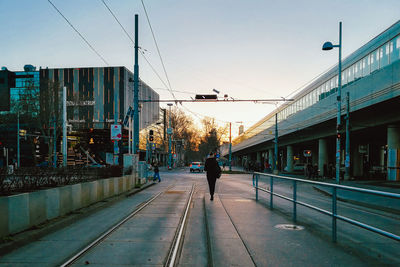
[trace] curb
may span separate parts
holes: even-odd
[[[372,204],[359,201],[351,199],[341,197],[337,196],[337,200],[344,202],[350,203],[355,205],[362,206],[368,208],[379,210],[386,212],[395,214],[400,215],[400,210],[390,208],[382,206]],[[332,197],[332,194],[326,191],[315,186],[313,186],[313,189],[327,196]]]

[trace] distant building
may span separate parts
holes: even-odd
[[[13,74],[8,78],[14,80],[9,84],[13,84],[12,85],[8,92],[8,85],[4,85],[4,93],[1,94],[1,99],[4,105],[10,108],[5,108],[2,114],[9,113],[16,114],[18,110],[20,113],[27,112],[33,113],[37,116],[36,111],[28,110],[23,110],[28,107],[22,105],[23,101],[39,100],[35,97],[39,94],[39,88],[40,84],[39,77],[39,71],[36,71],[36,67],[29,65],[24,65],[24,71],[12,72],[8,71],[6,67],[3,67],[1,72],[5,74],[8,73]],[[35,105],[39,106],[39,102],[31,103],[30,106]],[[4,103],[8,101],[10,103]]]
[[[98,129],[109,129],[110,125],[116,122],[120,123],[123,121],[129,106],[133,106],[133,73],[124,67],[101,67],[97,68],[72,68],[40,69],[40,76],[41,90],[48,90],[48,81],[60,83],[61,88],[66,85],[67,95],[67,120],[74,130],[91,128]],[[139,104],[139,128],[142,129],[155,122],[159,119],[159,102],[147,102]],[[139,100],[158,100],[159,96],[155,91],[142,81],[139,82]]]

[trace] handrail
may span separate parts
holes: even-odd
[[[332,241],[336,243],[337,237],[337,227],[336,223],[337,219],[344,221],[351,224],[379,234],[397,241],[400,241],[400,236],[383,230],[347,217],[343,216],[337,214],[337,190],[339,189],[375,195],[397,199],[400,199],[400,194],[375,190],[354,187],[315,181],[311,181],[298,178],[263,173],[257,172],[253,172],[253,186],[256,190],[256,199],[258,202],[258,190],[269,193],[270,195],[270,208],[273,209],[273,195],[289,201],[293,202],[293,221],[296,222],[297,216],[297,204],[317,211],[332,217]],[[297,182],[318,185],[332,188],[332,211],[325,210],[304,202],[297,201]],[[293,198],[276,193],[273,190],[274,179],[277,179],[293,181]],[[258,186],[258,181],[260,176],[265,176],[270,177],[270,190]]]

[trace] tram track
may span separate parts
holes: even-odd
[[[89,244],[67,259],[63,261],[64,262],[58,266],[64,267],[68,266],[72,266],[80,260],[81,260],[93,250],[100,244],[106,241],[109,236],[120,228],[130,220],[135,217],[138,213],[142,211],[157,199],[164,195],[177,185],[176,184],[169,186],[164,190],[156,194],[150,198],[146,201],[138,205],[137,208],[123,219],[107,230]],[[190,211],[190,206],[195,189],[195,184],[193,184],[188,198],[186,202],[185,207],[180,219],[172,242],[166,258],[163,265],[166,266],[175,266],[177,261],[179,258],[179,252],[183,242],[185,226],[186,224],[188,215]]]

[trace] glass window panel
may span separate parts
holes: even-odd
[[[392,41],[390,41],[390,61],[391,63],[399,59],[400,59],[400,36],[395,37],[397,38],[392,39]]]
[[[354,81],[354,65],[353,65],[349,67],[348,70],[348,82],[350,82]]]
[[[370,66],[371,70],[371,73],[379,69],[379,49],[378,49],[373,52],[372,51],[371,58],[371,62]]]
[[[381,68],[387,66],[389,63],[389,43],[387,43],[382,47],[380,53],[381,51],[380,66]]]
[[[342,70],[342,86],[346,84],[347,84],[347,70],[346,68],[343,72]]]
[[[331,88],[330,87],[330,81],[327,81],[325,84],[325,91],[328,92],[329,92]]]
[[[363,77],[364,77],[370,74],[370,55],[369,55],[365,57],[364,56],[363,63]]]
[[[338,87],[337,82],[337,76],[333,77],[331,80],[331,84],[332,88],[337,88]]]
[[[359,61],[355,64],[354,77],[356,79],[361,78],[362,76],[362,62],[361,60]]]

